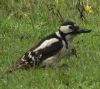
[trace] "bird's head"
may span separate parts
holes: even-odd
[[[72,21],[67,21],[63,23],[60,27],[59,32],[66,37],[68,38],[66,39],[71,39],[77,35],[81,33],[87,33],[91,32],[91,30],[79,27],[80,26],[76,25],[77,24]]]

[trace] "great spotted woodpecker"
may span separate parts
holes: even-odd
[[[63,57],[72,53],[72,48],[73,50],[72,44],[73,38],[79,34],[82,33],[88,33],[92,31],[90,30],[81,28],[72,21],[67,21],[65,22],[60,26],[58,31],[44,38],[40,41],[34,46],[30,49],[20,58],[18,58],[20,59],[16,61],[16,63],[12,65],[9,69],[7,69],[5,73],[7,73],[11,72],[16,69],[27,69],[31,67],[44,67],[49,66],[54,67]]]

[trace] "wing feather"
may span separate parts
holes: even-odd
[[[60,51],[63,46],[62,42],[59,41],[59,42],[54,43],[48,47],[38,50],[35,52],[37,57],[37,59],[38,57],[40,62],[41,60],[41,62],[47,58],[48,58],[56,54]]]

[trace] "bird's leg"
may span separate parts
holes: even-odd
[[[57,63],[54,63],[49,66],[53,69],[56,69],[57,67]]]
[[[77,55],[77,52],[75,48],[73,48],[71,52],[71,54],[77,56],[75,57],[79,57]]]
[[[55,63],[46,64],[42,65],[40,65],[40,68],[50,68],[55,69],[57,67],[57,63],[53,62]]]

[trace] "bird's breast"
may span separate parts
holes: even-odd
[[[59,52],[57,55],[59,59],[63,57],[67,54],[68,48],[67,50],[66,46],[63,46],[63,47]]]
[[[63,46],[59,53],[58,52],[58,57],[61,58],[70,54],[72,49],[72,46],[70,42],[68,42],[68,49],[65,44],[64,46],[63,44]]]

